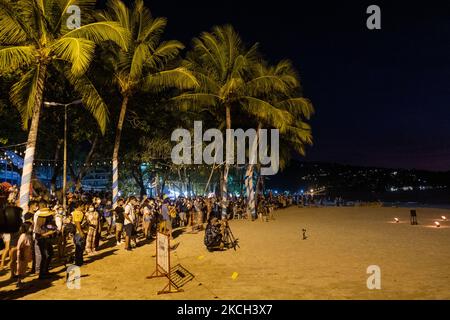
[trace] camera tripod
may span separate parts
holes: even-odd
[[[224,221],[225,226],[224,224],[223,238],[224,246],[227,248],[233,248],[236,252],[236,247],[240,247],[238,243],[238,239],[234,237],[234,236],[228,223],[228,221]]]

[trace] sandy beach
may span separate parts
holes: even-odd
[[[166,279],[145,279],[155,270],[155,243],[146,244],[128,253],[121,246],[115,246],[112,239],[103,245],[99,253],[93,257],[87,257],[87,263],[81,269],[81,289],[68,289],[65,280],[65,267],[59,267],[52,269],[59,274],[55,279],[39,281],[34,277],[26,277],[26,289],[16,290],[8,275],[3,272],[0,277],[0,299],[240,299],[450,299],[450,222],[441,221],[441,228],[434,227],[433,221],[439,221],[442,215],[450,216],[450,210],[420,208],[417,212],[419,225],[413,227],[409,223],[409,209],[358,207],[303,208],[292,207],[274,212],[276,220],[268,222],[239,220],[231,221],[230,225],[234,234],[239,239],[240,249],[209,253],[203,245],[203,232],[196,234],[180,233],[173,242],[180,244],[172,254],[172,265],[180,264],[196,277],[183,287],[184,292],[162,295],[156,295],[166,284]],[[368,290],[366,283],[369,276],[366,272],[368,265],[378,265],[381,270],[381,290]],[[302,228],[306,229],[307,240],[302,240]],[[401,223],[393,223],[394,217],[398,217]]]

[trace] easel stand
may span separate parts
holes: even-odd
[[[171,278],[170,267],[170,236],[167,234],[158,232],[156,240],[156,270],[146,279],[151,279],[155,278],[166,277],[168,281],[167,285],[161,290],[156,293],[159,294],[165,294],[172,293],[183,292],[183,290],[174,285]]]

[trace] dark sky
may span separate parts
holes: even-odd
[[[259,42],[261,50],[272,62],[285,58],[291,59],[300,72],[305,95],[313,101],[316,111],[312,124],[315,143],[308,151],[305,160],[312,161],[338,162],[347,164],[439,170],[450,170],[450,1],[423,1],[416,4],[408,1],[324,1],[278,0],[269,2],[244,0],[238,1],[185,1],[153,0],[146,2],[155,16],[166,16],[168,20],[167,37],[179,39],[189,46],[191,38],[217,24],[232,23],[247,43]],[[373,31],[366,29],[366,7],[374,3],[381,7],[382,29]]]

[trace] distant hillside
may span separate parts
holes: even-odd
[[[352,192],[390,192],[413,191],[440,190],[448,189],[450,185],[450,172],[434,172],[419,170],[393,169],[355,166],[332,163],[308,162],[292,161],[288,167],[283,171],[274,176],[267,177],[266,182],[266,188],[284,191],[299,192],[301,189],[306,190],[310,188],[326,187],[328,191],[333,193]]]

